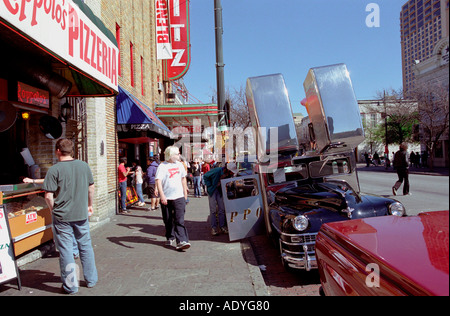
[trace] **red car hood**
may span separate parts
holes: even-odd
[[[367,218],[341,222],[329,223],[322,226],[322,232],[336,240],[339,244],[344,245],[355,255],[366,262],[379,264],[381,273],[385,277],[390,279],[399,285],[409,289],[411,294],[449,296],[449,211],[444,211],[422,213],[418,216],[404,217],[391,216]]]

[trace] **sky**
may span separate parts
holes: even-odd
[[[400,89],[402,85],[401,50],[400,39],[400,16],[401,8],[408,0],[222,0],[223,14],[223,36],[225,72],[225,86],[231,90],[245,86],[248,77],[280,73],[284,76],[294,113],[302,113],[306,116],[306,110],[299,102],[305,97],[303,83],[310,68],[341,63],[345,63],[348,67],[357,99],[362,100],[375,99],[378,92],[388,89]],[[211,103],[211,97],[216,92],[216,73],[214,0],[190,0],[191,65],[183,79],[191,97],[190,103]],[[366,7],[371,4],[377,4],[379,11]],[[366,20],[374,24],[374,27],[368,27]],[[379,16],[379,25],[376,24],[375,16]]]

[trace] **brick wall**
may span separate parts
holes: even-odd
[[[116,33],[116,24],[120,26],[121,39],[120,43],[121,49],[120,59],[121,63],[121,75],[119,78],[119,85],[129,91],[147,105],[154,109],[154,104],[163,102],[157,88],[158,76],[161,81],[161,72],[162,66],[161,62],[156,60],[155,29],[155,14],[154,1],[142,0],[101,0],[102,4],[100,17],[108,29],[115,35]],[[133,52],[135,86],[131,87],[130,42],[133,43]],[[144,95],[142,95],[141,76],[141,57],[143,58],[144,66]]]
[[[142,0],[86,0],[85,3],[89,6],[96,16],[100,18],[109,30],[116,36],[116,24],[120,26],[121,39],[120,43],[121,51],[120,56],[121,74],[119,78],[119,85],[127,90],[153,109],[155,103],[161,103],[162,96],[158,91],[157,86],[158,78],[161,78],[161,63],[156,60],[154,1]],[[114,215],[118,206],[117,191],[118,144],[116,128],[115,98],[92,98],[87,100],[87,146],[88,162],[93,172],[96,188],[94,221],[103,221]],[[130,42],[133,42],[133,52],[135,85],[131,87],[131,69]],[[141,74],[141,56],[143,60],[143,67],[144,95],[142,95]],[[99,155],[102,141],[104,145],[104,155]]]

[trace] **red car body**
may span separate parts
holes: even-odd
[[[404,217],[390,216],[369,218],[323,224],[316,240],[316,252],[322,288],[325,295],[352,296],[449,296],[449,212],[445,211],[421,213],[417,216]]]

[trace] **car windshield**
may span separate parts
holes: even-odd
[[[289,166],[282,168],[277,169],[274,173],[268,173],[268,180],[270,184],[287,182],[292,181],[307,179],[308,177],[308,170],[307,165],[302,163],[303,164],[298,164],[293,166]]]
[[[340,158],[336,159],[327,159],[322,161],[312,162],[309,165],[311,177],[316,178],[324,177],[333,175],[342,174],[348,174],[351,172],[350,165],[348,158]]]

